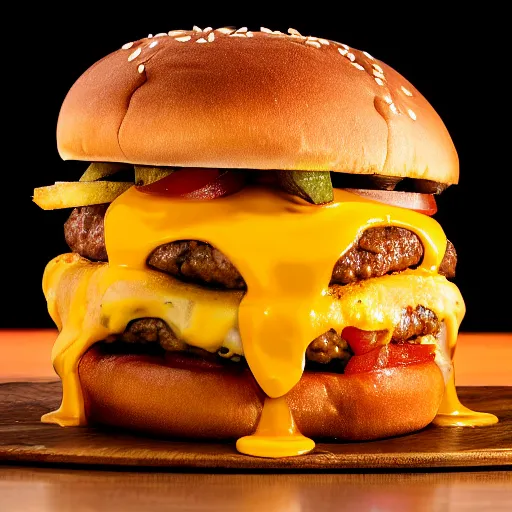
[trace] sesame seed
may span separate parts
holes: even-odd
[[[381,78],[377,77],[374,78],[374,79],[379,86],[383,86],[384,84],[383,80]]]
[[[402,91],[408,96],[412,96],[413,95],[412,92],[411,92],[403,86],[401,86]]]
[[[173,37],[184,33],[184,30],[173,30],[168,32],[168,36]]]
[[[249,38],[254,36],[253,32],[250,31],[246,33],[246,37],[247,37]]]
[[[383,73],[383,70],[381,66],[375,63],[372,63],[373,68],[380,72],[381,73]]]
[[[167,33],[161,33],[163,32],[155,34],[154,38],[155,37],[160,37],[167,36]]]
[[[339,53],[344,56],[348,53],[348,50],[340,48],[338,48]]]
[[[323,45],[330,45],[330,42],[328,40],[321,38],[319,38],[318,41]]]
[[[389,104],[393,103],[392,99],[389,95],[385,95],[384,98],[385,101]]]
[[[143,73],[145,68],[144,64],[140,64],[137,69],[138,69],[139,74],[140,73]]]
[[[225,34],[232,34],[234,31],[235,30],[230,28],[224,27],[223,28],[215,29],[218,31]]]
[[[141,53],[141,49],[139,46],[128,58],[128,60],[129,62],[133,60],[138,57]]]
[[[181,37],[176,37],[175,40],[179,42],[186,42],[190,40],[191,38],[191,36],[185,36]]]
[[[246,34],[242,33],[238,33],[236,32],[231,34],[230,33],[230,37],[240,37],[244,38],[247,37]]]
[[[129,42],[125,44],[121,47],[124,50],[130,49],[133,46],[134,42]]]
[[[311,46],[313,46],[317,48],[321,48],[321,44],[320,43],[316,41],[306,40],[305,43]]]
[[[352,62],[356,61],[355,60],[355,56],[354,54],[349,52],[349,53],[346,54],[346,57]]]
[[[207,43],[208,41],[204,38],[200,38],[196,40],[196,43]]]
[[[154,42],[150,43],[149,48],[152,48],[156,46],[157,44],[158,46],[158,41],[152,41]]]
[[[364,67],[361,65],[355,62],[351,62],[351,64],[355,67],[360,70],[363,70],[364,72]]]
[[[289,28],[288,30],[288,34],[297,36],[302,37],[302,34],[301,36],[300,32],[293,28]]]
[[[385,79],[385,75],[383,73],[376,70],[373,70],[373,75],[376,77],[383,79]]]
[[[411,119],[416,120],[417,118],[417,117],[414,111],[410,109],[408,109],[408,113]]]
[[[153,34],[148,34],[147,38],[153,38]]]
[[[363,54],[367,57],[372,60],[374,60],[374,57],[367,52],[365,51],[363,51]]]
[[[394,114],[398,114],[398,110],[395,104],[393,103],[390,104],[390,109]]]
[[[248,28],[246,27],[242,27],[238,29],[235,31],[238,33],[244,33],[248,31]]]
[[[208,33],[212,31],[213,30],[212,27],[206,27],[203,31],[203,33]]]
[[[198,32],[202,32],[202,29],[195,25],[194,24],[193,29],[194,31]]]
[[[214,32],[211,32],[209,33],[207,38],[208,42],[213,42],[215,40],[215,36]]]
[[[341,43],[340,44],[344,49],[348,51],[349,49],[350,51],[350,47],[348,45]]]
[[[260,31],[266,33],[272,33],[272,30],[269,29],[265,27],[260,27]]]

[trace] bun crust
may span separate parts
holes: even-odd
[[[126,428],[147,433],[173,437],[197,439],[235,439],[255,432],[265,396],[249,370],[235,370],[176,367],[167,366],[161,357],[138,355],[104,355],[100,345],[95,345],[80,359],[79,372],[88,422]],[[435,417],[444,392],[444,382],[441,372],[434,362],[387,369],[385,374],[376,372],[347,375],[305,372],[301,380],[287,396],[298,428],[305,435],[314,439],[335,437],[341,440],[371,440],[416,431],[428,425]]]
[[[90,67],[70,89],[61,108],[57,129],[58,150],[63,159],[124,162],[149,165],[263,169],[329,170],[340,172],[420,178],[448,184],[458,183],[459,168],[456,150],[445,126],[435,110],[414,86],[392,68],[363,52],[333,41],[290,34],[218,29],[207,31],[175,31],[130,43],[108,55]]]

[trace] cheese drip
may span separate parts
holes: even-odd
[[[301,455],[307,453],[313,449],[315,444],[312,440],[300,434],[296,426],[290,409],[288,406],[284,397],[277,398],[266,398],[256,432],[252,435],[243,437],[237,440],[236,446],[238,451],[245,454],[263,457],[269,457],[274,458]]]
[[[454,347],[459,326],[465,312],[464,303],[456,286],[436,273],[446,248],[446,236],[435,219],[406,209],[384,205],[341,190],[335,190],[335,202],[322,206],[311,205],[300,199],[272,189],[255,187],[212,201],[193,201],[145,194],[132,187],[111,204],[105,219],[105,233],[109,264],[93,264],[75,255],[62,255],[48,264],[43,283],[50,313],[61,331],[52,354],[54,365],[63,382],[63,401],[59,410],[44,416],[42,420],[67,425],[85,424],[86,420],[77,372],[79,359],[89,346],[110,334],[122,332],[131,319],[147,317],[160,317],[187,343],[213,352],[219,348],[231,329],[239,327],[247,362],[258,383],[268,396],[262,417],[275,416],[286,418],[281,406],[273,406],[273,400],[284,396],[300,379],[304,369],[306,348],[312,340],[331,328],[339,331],[348,324],[367,330],[392,329],[400,320],[402,307],[420,304],[434,311],[448,326],[448,347]],[[335,263],[367,227],[389,225],[401,226],[416,232],[425,248],[422,265],[417,269],[341,287],[339,297],[331,297],[328,286]],[[187,285],[146,267],[146,259],[155,247],[168,242],[188,239],[206,241],[225,254],[238,269],[247,283],[247,293],[210,291]],[[288,425],[276,432],[282,445],[287,437],[292,444],[300,433]],[[270,428],[261,428],[254,435],[269,437]],[[293,423],[292,417],[277,422]],[[267,418],[265,425],[274,424]]]

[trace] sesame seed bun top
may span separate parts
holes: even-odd
[[[92,65],[72,86],[63,103],[57,124],[57,142],[60,155],[64,160],[112,161],[151,165],[263,169],[330,170],[339,172],[420,178],[450,184],[458,182],[459,170],[457,153],[445,125],[433,108],[415,87],[392,68],[368,54],[338,42],[302,35],[291,29],[288,34],[264,29],[256,33],[244,29],[200,29],[157,34],[123,46]]]

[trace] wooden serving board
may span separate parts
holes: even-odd
[[[51,464],[62,463],[88,465],[167,468],[318,470],[368,468],[383,469],[503,466],[512,465],[512,387],[458,387],[459,396],[463,404],[475,410],[496,414],[500,421],[496,425],[475,428],[430,426],[413,434],[378,441],[342,443],[318,443],[314,451],[304,456],[278,459],[270,459],[245,456],[236,451],[234,442],[193,442],[148,438],[117,430],[83,427],[62,427],[40,423],[41,415],[58,407],[61,396],[61,383],[57,382],[21,382],[0,384],[0,462]]]

